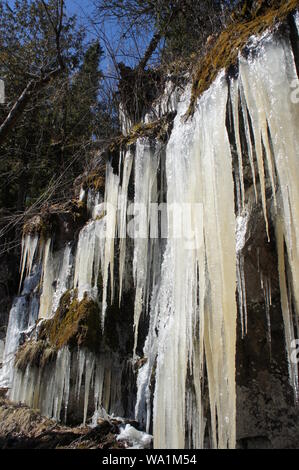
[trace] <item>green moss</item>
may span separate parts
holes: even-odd
[[[295,10],[299,4],[299,0],[260,0],[253,11],[247,8],[247,2],[245,2],[240,12],[239,10],[232,15],[232,21],[224,31],[218,37],[214,45],[204,57],[199,62],[194,72],[192,95],[188,112],[187,117],[193,114],[197,98],[205,91],[207,90],[222,69],[227,69],[231,66],[237,63],[238,54],[245,46],[252,35],[261,35],[268,29],[272,27],[277,23],[285,20],[289,13]]]
[[[47,365],[56,359],[58,350],[67,345],[71,348],[80,347],[84,347],[96,353],[99,349],[102,335],[100,321],[100,314],[98,304],[85,296],[82,301],[78,301],[76,292],[67,291],[62,297],[58,308],[53,318],[42,322],[39,328],[38,339],[28,341],[18,349],[15,359],[15,366],[20,370],[24,372],[28,365],[37,367],[42,369]]]
[[[53,318],[44,322],[40,330],[39,339],[47,340],[49,344],[57,350],[68,344],[71,348],[78,347],[84,347],[94,352],[98,351],[101,343],[101,337],[102,335],[100,321],[100,313],[98,304],[85,296],[82,301],[78,301],[76,294],[67,291],[62,297],[58,308]]]
[[[138,138],[146,137],[151,138],[156,138],[161,141],[166,141],[171,131],[172,126],[174,117],[174,113],[169,113],[158,120],[146,124],[140,123],[135,125],[127,135],[121,135],[116,137],[110,145],[109,150],[111,153],[119,149],[124,149],[130,146],[135,144]]]

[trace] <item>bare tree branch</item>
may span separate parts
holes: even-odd
[[[26,106],[30,100],[33,94],[41,89],[53,79],[57,76],[62,72],[61,68],[57,68],[43,77],[38,80],[30,80],[26,87],[18,99],[13,106],[8,115],[4,121],[0,126],[0,146],[14,126],[17,121],[21,116]]]

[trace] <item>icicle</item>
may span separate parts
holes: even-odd
[[[264,294],[264,298],[266,314],[267,328],[267,338],[269,346],[271,353],[271,322],[270,311],[270,307],[272,303],[271,296],[271,281],[270,277],[261,272],[260,274],[261,286],[262,289]]]
[[[263,151],[261,146],[261,142],[264,147],[268,170],[270,177],[275,208],[277,207],[276,198],[275,171],[274,169],[268,134],[268,119],[265,111],[268,99],[260,92],[260,88],[255,86],[254,77],[251,72],[252,68],[250,62],[248,69],[244,64],[244,62],[241,58],[240,63],[242,80],[242,84],[248,80],[251,88],[251,93],[245,94],[250,103],[249,112],[252,113],[253,121],[252,120],[255,136],[255,142],[259,166],[261,186],[263,187],[263,183],[262,181],[264,177],[263,171],[264,171],[262,162],[263,158]],[[252,91],[254,88],[254,97],[255,105],[251,99],[253,95]],[[247,77],[245,78],[247,72],[249,72]],[[245,114],[245,110],[244,108],[243,114]],[[249,141],[247,146],[250,146]],[[242,105],[245,105],[244,101]]]
[[[239,121],[239,95],[238,82],[234,80],[231,80],[230,87],[230,95],[232,104],[233,114],[234,131],[237,151],[239,167],[239,173],[241,200],[241,206],[244,210],[245,200],[244,177],[243,172],[243,168],[242,153],[240,136]]]
[[[81,187],[79,197],[79,201],[82,202],[84,200],[86,193],[84,189],[82,188],[84,187]]]
[[[119,207],[120,211],[119,216],[119,253],[120,251],[119,258],[119,305],[122,297],[123,283],[124,271],[126,252],[127,223],[127,213],[128,191],[128,187],[132,168],[133,158],[133,154],[129,150],[125,156],[123,168],[123,175],[122,184],[119,195]]]
[[[105,218],[90,221],[80,232],[77,249],[75,265],[74,282],[74,288],[78,288],[78,299],[82,300],[85,293],[96,300],[98,291],[98,282],[99,270],[103,263],[102,249],[104,245],[104,240],[103,240],[106,222]]]
[[[63,294],[69,289],[73,263],[73,258],[71,252],[71,246],[72,245],[68,244],[63,251],[62,263],[57,276],[57,281],[55,291],[53,295],[52,308],[52,313],[55,313],[59,305],[60,300]]]
[[[254,186],[255,198],[256,202],[258,202],[258,197],[256,181],[256,175],[254,162],[253,149],[250,132],[250,128],[249,124],[247,108],[243,87],[241,82],[240,81],[239,85],[241,104],[243,118],[245,131],[246,140],[247,142],[248,154],[251,170],[253,181]]]
[[[104,383],[104,376],[105,368],[104,366],[105,362],[101,360],[100,361],[96,361],[95,368],[95,376],[94,397],[95,412],[94,419],[94,425],[97,425],[97,420],[100,415],[100,410],[102,402],[103,391]]]
[[[60,420],[62,412],[62,404],[64,404],[64,411],[63,416],[66,420],[70,390],[70,378],[71,354],[66,346],[58,352],[55,364],[47,369],[46,381],[42,370],[28,365],[24,374],[16,368],[14,372],[13,385],[10,392],[10,398],[12,401],[25,403],[30,407],[34,407],[40,409],[42,415],[52,417],[58,421]]]
[[[237,263],[237,287],[239,302],[239,309],[240,313],[241,325],[242,339],[247,333],[247,309],[246,292],[246,288],[244,268],[244,256],[242,255],[242,251],[245,245],[247,229],[249,217],[249,212],[245,211],[237,217],[236,224],[236,241]]]
[[[64,421],[66,424],[67,420],[67,414],[69,401],[70,389],[70,381],[71,361],[71,354],[67,351],[64,366],[64,393],[63,397],[64,409]]]
[[[43,261],[41,281],[42,283],[42,292],[40,300],[40,307],[39,318],[49,318],[52,308],[52,302],[54,290],[53,283],[54,283],[53,266],[51,248],[51,239],[49,238],[45,245]]]
[[[69,383],[70,373],[69,371],[70,367],[70,353],[69,348],[65,347],[58,351],[56,362],[55,373],[55,386],[54,388],[55,394],[53,398],[53,417],[58,421],[60,420],[63,398],[68,398]]]
[[[239,302],[239,307],[241,323],[241,327],[242,339],[247,333],[247,309],[246,294],[246,290],[244,270],[244,257],[238,254],[237,259],[237,286]]]
[[[139,139],[136,144],[135,167],[135,187],[134,210],[135,221],[134,234],[134,248],[133,271],[135,290],[134,321],[134,355],[136,351],[138,336],[138,329],[140,316],[147,297],[146,287],[148,279],[150,258],[149,260],[149,253],[150,218],[151,214],[150,209],[150,204],[157,202],[157,172],[159,161],[159,154],[152,149],[147,139]]]
[[[261,191],[262,203],[266,228],[267,236],[270,241],[269,232],[269,228],[267,212],[266,193],[265,175],[263,155],[262,141],[261,132],[258,126],[260,120],[259,115],[259,111],[253,97],[252,83],[248,75],[248,64],[240,58],[240,67],[241,81],[245,96],[247,105],[251,118],[252,125],[255,143],[254,143],[257,160],[259,179],[261,187]],[[248,147],[250,146],[250,142],[251,141],[247,142]]]
[[[104,386],[102,398],[102,407],[105,409],[103,410],[108,410],[109,408],[110,399],[111,389],[111,374],[112,376],[111,365],[110,367],[106,367],[105,370]]]
[[[0,375],[0,385],[3,387],[11,387],[13,379],[14,369],[14,362],[15,354],[20,344],[22,334],[29,331],[37,320],[39,304],[36,294],[31,293],[35,291],[40,279],[40,272],[36,265],[31,270],[31,275],[25,278],[22,295],[14,299],[12,307],[10,311],[4,351],[3,356],[3,363]]]
[[[160,290],[160,278],[153,288],[150,315],[150,320],[148,336],[147,337],[144,348],[144,356],[146,359],[146,363],[139,370],[137,380],[137,397],[135,407],[135,419],[144,425],[147,433],[149,432],[151,421],[152,410],[151,395],[151,384],[153,372],[155,367],[158,349],[158,333],[159,323],[158,310],[157,306],[161,296],[162,286]],[[166,279],[166,275],[164,275],[162,279]]]
[[[90,390],[90,386],[92,375],[94,371],[94,369],[95,359],[93,354],[89,352],[86,352],[86,357],[85,378],[85,382],[84,403],[84,414],[83,423],[85,426],[87,416],[89,397]]]
[[[78,367],[77,371],[76,390],[77,400],[79,400],[81,387],[83,372],[84,374],[85,360],[85,351],[84,349],[80,349],[78,352]]]
[[[221,448],[235,446],[235,415],[236,411],[235,372],[236,314],[235,289],[231,287],[236,285],[236,252],[234,202],[231,155],[225,125],[225,117],[227,94],[227,89],[220,77],[199,104],[201,128],[199,153],[201,157],[201,181],[204,187],[203,193],[205,256],[207,263],[207,274],[210,285],[208,292],[204,322],[204,343],[207,360],[208,380],[214,440],[213,446]],[[217,441],[215,423],[214,412],[217,416]]]
[[[235,362],[236,310],[235,293],[232,287],[236,284],[235,223],[231,156],[229,143],[225,128],[227,89],[221,76],[217,81],[201,99],[192,121],[182,125],[181,118],[186,109],[183,101],[176,118],[171,137],[167,147],[167,161],[166,165],[169,213],[169,235],[163,261],[160,287],[151,297],[158,296],[152,305],[150,331],[144,352],[150,363],[145,365],[139,377],[139,403],[148,399],[148,386],[150,373],[156,360],[156,384],[154,396],[154,448],[184,448],[186,432],[194,437],[193,445],[203,445],[205,422],[202,414],[203,372],[204,348],[207,361],[208,378],[214,447],[235,447]],[[190,240],[178,238],[179,219],[170,207],[175,204],[183,206],[181,221],[185,220],[187,213],[185,209],[191,206],[189,225],[196,241],[190,248]],[[196,396],[192,405],[185,401],[188,363],[191,367]],[[197,428],[186,422],[186,414],[191,407],[193,415],[198,415]],[[203,214],[199,209],[203,204]],[[143,399],[141,387],[145,394]]]
[[[4,340],[0,340],[0,361],[1,365],[3,363],[4,353],[5,346],[5,342]]]
[[[284,39],[276,40],[271,35],[261,44],[261,49],[249,63],[240,58],[240,77],[245,90],[246,101],[253,125],[256,138],[255,145],[259,161],[262,157],[259,141],[261,135],[266,148],[266,155],[273,193],[275,198],[275,177],[271,158],[274,159],[280,198],[279,211],[281,220],[278,224],[283,234],[280,234],[280,239],[284,239],[286,245],[288,262],[290,267],[292,288],[297,316],[299,312],[299,189],[298,185],[299,177],[299,139],[298,134],[299,112],[298,104],[292,101],[291,86],[292,82],[297,76],[292,50],[289,42]],[[289,357],[289,343],[293,327],[290,326],[291,318],[289,311],[285,289],[285,272],[282,260],[282,241],[278,249],[280,256],[281,300],[285,323],[287,352]],[[294,370],[290,370],[290,378],[296,394],[298,393],[298,385]],[[262,188],[262,196],[265,191],[263,180],[262,164],[260,160],[259,170]],[[273,150],[273,157],[270,153],[268,138],[269,133]],[[265,196],[263,204],[265,210]]]
[[[39,235],[31,235],[29,234],[22,238],[22,244],[21,267],[21,272],[20,277],[19,290],[21,290],[22,282],[24,274],[26,267],[26,277],[30,275],[33,263],[34,258],[38,245],[39,239]]]
[[[25,316],[24,313],[27,307],[27,301],[25,297],[20,297],[15,300],[10,313],[5,346],[3,364],[1,372],[1,387],[10,386],[12,381],[13,374],[13,370],[14,356],[19,345],[19,343],[21,332],[24,329],[25,325],[23,320]]]
[[[106,309],[107,307],[107,296],[109,272],[110,272],[110,301],[113,302],[114,292],[114,248],[117,225],[117,212],[118,202],[119,180],[119,176],[114,174],[112,166],[108,164],[106,174],[105,201],[107,210],[106,219],[106,232],[104,256],[103,277],[103,288],[102,311],[102,328],[104,329]]]
[[[224,74],[220,75],[199,101],[192,120],[182,123],[190,98],[188,91],[180,103],[176,104],[177,97],[164,100],[153,111],[157,113],[179,106],[166,152],[166,167],[160,167],[162,151],[157,144],[154,149],[147,139],[139,139],[136,144],[135,169],[135,210],[135,228],[133,274],[136,292],[134,310],[134,354],[137,346],[139,321],[142,313],[149,313],[149,330],[144,349],[144,363],[138,372],[137,387],[136,418],[145,425],[148,433],[153,420],[154,448],[203,447],[207,418],[211,420],[211,446],[220,448],[235,447],[236,390],[235,377],[236,312],[235,287],[237,283],[243,336],[247,330],[247,314],[243,248],[245,244],[248,218],[244,210],[245,196],[240,120],[242,116],[255,193],[257,199],[255,159],[259,178],[262,204],[268,238],[269,234],[265,178],[269,175],[277,217],[276,227],[280,288],[290,380],[298,400],[298,367],[291,360],[294,333],[292,302],[299,314],[299,139],[298,135],[299,109],[290,99],[290,83],[297,75],[289,42],[280,38],[278,42],[268,35],[262,46],[262,53],[248,59],[240,57],[240,78],[231,81],[230,94],[238,160],[236,182],[239,214],[235,225],[231,153],[226,127],[226,115],[228,92]],[[123,413],[122,394],[122,379],[125,369],[117,356],[104,352],[97,357],[85,350],[71,354],[67,347],[59,350],[56,361],[43,370],[28,366],[23,373],[11,367],[21,334],[35,320],[38,304],[28,277],[33,269],[39,239],[28,235],[22,241],[21,281],[27,273],[22,294],[14,303],[10,317],[0,384],[12,385],[10,398],[38,408],[47,416],[66,419],[72,396],[72,373],[77,371],[74,398],[84,398],[83,421],[87,420],[90,397],[93,393],[95,410],[93,425],[100,416],[108,417],[108,413]],[[119,254],[119,302],[125,287],[126,254],[129,250],[125,240],[128,205],[128,187],[132,170],[133,155],[129,151],[119,159],[119,174],[123,174],[121,184],[111,165],[107,165],[105,201],[107,209],[104,214],[99,193],[88,191],[87,206],[91,219],[81,231],[77,246],[74,281],[80,300],[86,292],[92,298],[98,298],[98,279],[101,268],[103,280],[102,323],[104,327],[108,299],[114,300],[115,235],[120,235]],[[49,238],[43,248],[42,291],[39,317],[48,319],[56,309],[64,292],[71,287],[72,261],[70,244],[58,253],[52,252]],[[164,170],[167,184],[167,223],[168,237],[165,248],[153,239],[158,231],[158,214],[150,205],[159,202],[164,190]],[[271,338],[271,281],[261,271],[257,249],[258,265],[265,298],[269,342]],[[204,394],[209,391],[209,417],[205,416]],[[126,132],[130,124],[123,114],[123,125]],[[87,196],[81,191],[80,201]],[[159,172],[163,180],[158,184]]]
[[[276,221],[276,239],[278,255],[278,265],[280,288],[281,304],[284,324],[286,349],[288,361],[289,374],[290,382],[294,390],[295,395],[295,399],[297,402],[299,398],[298,377],[298,367],[297,363],[291,360],[292,352],[292,345],[295,338],[293,323],[292,318],[291,306],[288,299],[288,291],[286,277],[285,256],[283,226],[282,222],[278,217]]]
[[[71,252],[71,245],[69,244],[62,249],[55,253],[52,253],[51,244],[51,239],[48,239],[45,245],[43,258],[42,277],[41,275],[42,293],[40,299],[40,305],[39,318],[51,318],[54,314],[58,306],[62,296],[71,286],[71,279],[73,259]]]

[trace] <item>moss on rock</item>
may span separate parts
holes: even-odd
[[[205,91],[207,90],[222,69],[227,69],[237,63],[238,54],[246,45],[252,35],[260,36],[268,29],[272,27],[276,24],[285,20],[289,14],[295,10],[299,4],[299,0],[259,0],[253,9],[248,8],[247,2],[245,1],[242,9],[235,12],[229,25],[217,38],[214,45],[208,52],[199,62],[194,72],[192,94],[187,117],[193,114],[197,98]]]
[[[57,350],[67,345],[73,348],[78,346],[86,348],[94,352],[98,351],[101,344],[101,339],[102,335],[100,321],[100,313],[98,304],[93,300],[85,296],[81,302],[77,299],[76,295],[72,295],[71,291],[67,291],[62,297],[58,308],[53,318],[45,321],[40,329],[39,338],[47,341],[53,347]]]
[[[98,192],[100,191],[104,192],[105,186],[105,176],[99,173],[95,170],[93,171],[87,175],[84,182],[87,187],[88,188],[92,188],[96,191]]]
[[[168,137],[171,132],[174,116],[175,118],[175,113],[171,112],[162,117],[162,118],[152,122],[144,124],[145,123],[140,123],[133,126],[130,132],[126,135],[122,134],[116,137],[110,145],[109,148],[110,153],[120,149],[124,149],[136,143],[137,139],[145,137],[150,138],[155,138],[163,142],[167,141]]]
[[[15,366],[20,370],[24,372],[28,365],[37,367],[42,369],[48,364],[52,362],[56,359],[57,352],[54,348],[49,345],[47,341],[41,340],[36,341],[30,340],[21,346],[18,350],[15,357]]]
[[[53,233],[59,232],[62,228],[65,222],[74,228],[80,227],[87,221],[87,211],[86,204],[83,202],[75,199],[62,204],[54,204],[50,206],[44,206],[41,211],[40,214],[33,217],[26,222],[23,227],[23,236],[28,235],[39,235],[41,239],[46,239],[53,235]]]

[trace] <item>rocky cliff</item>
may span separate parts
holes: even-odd
[[[166,80],[164,93],[155,99],[138,124],[132,123],[124,108],[123,135],[96,156],[93,171],[76,181],[74,199],[64,206],[53,206],[24,226],[22,250],[20,292],[13,302],[6,337],[1,383],[11,401],[39,410],[43,416],[74,426],[82,423],[96,429],[104,422],[111,423],[107,433],[117,434],[119,424],[111,422],[111,416],[124,417],[152,436],[155,448],[294,448],[298,446],[298,367],[297,354],[299,290],[299,143],[297,128],[299,122],[298,87],[299,44],[297,2],[289,1],[274,9],[259,12],[259,16],[224,32],[199,66],[192,79],[187,73],[179,87],[171,75]],[[63,434],[62,445],[71,443],[75,430],[70,431],[57,424],[57,430]],[[104,444],[105,437],[96,440],[95,446]],[[4,410],[16,406],[5,403]],[[28,437],[31,447],[34,433]]]

